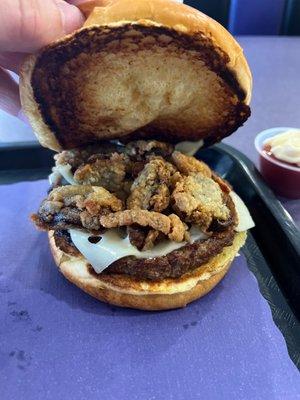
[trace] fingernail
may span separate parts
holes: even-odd
[[[64,32],[66,34],[70,33],[78,29],[83,25],[84,21],[84,19],[83,15],[78,8],[74,6],[69,4],[62,0],[56,0],[56,2],[61,14]]]

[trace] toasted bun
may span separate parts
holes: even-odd
[[[92,296],[104,302],[119,306],[145,310],[164,310],[184,307],[189,303],[203,296],[213,289],[224,276],[228,270],[232,261],[240,248],[244,243],[246,238],[246,232],[236,234],[233,244],[225,248],[222,253],[212,258],[209,262],[190,273],[183,276],[177,279],[166,279],[161,282],[138,281],[124,275],[98,275],[94,273],[84,258],[71,256],[63,252],[56,246],[52,231],[49,235],[50,247],[56,263],[60,271],[67,279]]]
[[[251,74],[241,48],[231,35],[220,24],[197,10],[170,0],[125,0],[107,1],[92,1],[83,7],[88,17],[84,27],[78,31],[44,48],[36,55],[28,58],[22,68],[20,85],[22,106],[32,125],[41,144],[55,150],[70,148],[100,140],[123,138],[127,140],[141,137],[166,139],[171,142],[203,139],[206,144],[211,144],[232,133],[248,118],[252,84]]]

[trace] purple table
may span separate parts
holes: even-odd
[[[289,358],[283,337],[273,322],[269,306],[258,290],[257,282],[248,269],[243,254],[236,259],[232,268],[223,281],[207,296],[183,309],[166,312],[153,313],[119,309],[98,302],[67,282],[57,271],[49,251],[46,235],[35,230],[29,221],[28,214],[37,207],[48,186],[47,181],[0,186],[0,212],[1,216],[0,237],[0,252],[2,259],[0,265],[0,397],[6,400],[37,399],[102,399],[115,400],[151,399],[155,400],[216,399],[246,400],[251,399],[300,399],[300,382],[298,372]]]
[[[0,256],[0,398],[6,400],[49,399],[160,400],[165,399],[184,400],[188,399],[287,400],[300,399],[300,385],[299,374],[289,357],[283,337],[273,322],[268,304],[260,294],[256,280],[248,269],[243,254],[236,259],[231,270],[219,286],[207,296],[184,309],[167,312],[151,313],[119,309],[98,302],[67,282],[57,271],[51,258],[45,234],[35,231],[26,216],[37,207],[47,188],[47,182],[34,182],[0,187]],[[240,149],[255,161],[253,138],[257,132],[269,126],[282,125],[300,125],[298,112],[299,98],[296,88],[296,71],[290,65],[296,62],[296,46],[300,44],[300,40],[289,39],[294,49],[286,49],[283,45],[286,39],[242,38],[253,69],[256,85],[252,106],[254,115],[247,125],[227,141]],[[277,81],[284,70],[291,70],[295,80],[287,83]],[[289,104],[288,95],[277,88],[283,84],[295,103]],[[285,68],[281,59],[286,50],[289,62]],[[268,64],[272,56],[277,61],[271,70]],[[296,205],[294,216],[300,215],[297,203],[288,202]],[[285,118],[279,104],[286,104]],[[271,52],[267,55],[259,57],[261,52]]]
[[[288,126],[300,128],[300,38],[296,37],[255,37],[244,37],[242,36],[237,39],[243,48],[251,68],[253,76],[253,95],[251,103],[252,114],[250,118],[242,128],[228,138],[223,141],[238,149],[245,154],[257,165],[258,160],[258,156],[254,147],[254,137],[261,131],[268,128],[279,126]],[[287,210],[298,224],[300,224],[300,200],[294,200],[280,199]]]

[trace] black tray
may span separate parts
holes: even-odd
[[[271,308],[274,321],[285,337],[291,359],[300,369],[300,237],[300,233],[290,216],[263,181],[254,164],[241,153],[225,144],[220,144],[201,150],[195,155],[203,160],[220,175],[231,183],[236,191],[246,203],[257,226],[249,234],[243,251],[247,259],[249,268],[257,278],[262,295],[266,298]],[[46,178],[50,172],[53,161],[53,152],[45,149],[34,143],[22,143],[12,146],[0,145],[0,184],[11,183],[20,181]]]

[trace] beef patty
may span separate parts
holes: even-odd
[[[219,232],[206,239],[197,241],[191,244],[187,244],[180,248],[171,252],[164,256],[146,259],[138,258],[132,256],[121,258],[113,263],[100,274],[97,274],[91,267],[90,272],[97,276],[113,274],[125,274],[138,279],[156,281],[162,280],[166,278],[179,278],[184,274],[192,271],[209,261],[213,257],[222,252],[223,248],[232,244],[235,234],[233,227],[230,227],[224,231]],[[68,231],[55,231],[54,236],[56,245],[63,251],[71,255],[76,256],[81,255],[72,242],[71,238]]]
[[[67,229],[81,229],[93,235],[100,235],[103,230],[119,228],[126,230],[131,244],[142,251],[151,248],[165,238],[182,243],[182,247],[160,257],[146,259],[130,256],[117,260],[109,266],[99,275],[122,274],[138,279],[157,281],[167,278],[178,278],[204,264],[216,255],[221,253],[223,248],[232,244],[235,234],[234,228],[237,224],[237,217],[235,207],[229,194],[231,189],[228,184],[212,172],[208,166],[195,158],[176,151],[169,144],[155,141],[136,141],[123,146],[108,144],[64,151],[55,157],[57,165],[70,165],[78,184],[57,187],[50,192],[32,218],[38,228],[45,230],[54,230],[55,243],[61,250],[73,256],[81,255],[72,242]],[[194,225],[198,226],[209,238],[189,244],[189,228]]]

